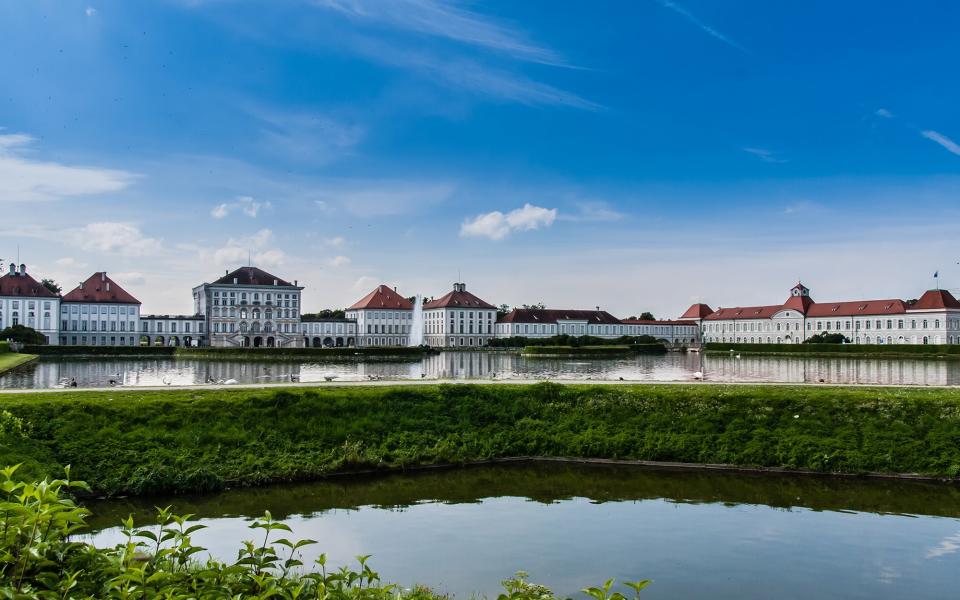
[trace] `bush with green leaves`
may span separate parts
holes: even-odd
[[[122,522],[123,542],[111,548],[98,548],[75,537],[86,528],[87,510],[77,505],[68,494],[89,489],[84,482],[71,480],[69,467],[65,478],[31,483],[13,480],[17,466],[0,469],[0,598],[80,599],[83,598],[122,599],[254,598],[346,600],[444,600],[448,597],[420,585],[407,589],[383,582],[368,563],[369,556],[358,556],[358,567],[328,570],[326,555],[321,555],[309,571],[301,560],[301,548],[318,543],[313,540],[293,541],[280,535],[291,532],[288,525],[274,520],[269,512],[249,526],[259,541],[244,541],[233,563],[201,558],[205,549],[193,543],[191,536],[205,526],[190,521],[192,515],[175,515],[169,507],[158,509],[155,526],[138,527],[130,516]],[[554,594],[544,586],[528,583],[523,572],[505,581],[500,600],[553,600]],[[582,590],[596,600],[627,600],[620,592],[611,592],[613,581],[607,581],[602,587]],[[649,581],[627,583],[636,598]]]

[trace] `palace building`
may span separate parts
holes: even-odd
[[[478,347],[487,346],[490,339],[496,336],[495,325],[497,317],[497,308],[468,291],[465,283],[455,283],[452,291],[439,298],[431,300],[423,304],[424,344],[435,347]]]
[[[0,278],[0,330],[16,325],[21,325],[32,328],[46,337],[48,343],[53,345],[60,344],[58,316],[60,312],[60,297],[55,293],[29,275],[25,264],[21,264],[18,269],[15,263],[10,263],[8,272]]]
[[[816,334],[842,334],[854,344],[949,344],[960,343],[960,302],[947,290],[928,290],[918,300],[906,301],[900,299],[864,300],[818,303],[813,300],[808,289],[801,282],[791,288],[789,298],[782,304],[761,306],[722,308],[712,311],[704,304],[695,304],[685,313],[683,318],[700,324],[705,342],[716,342],[781,344],[800,343]]]
[[[140,301],[121,287],[103,271],[94,273],[63,297],[60,304],[60,316],[61,326],[59,335],[61,345],[134,346],[139,344]]]
[[[695,344],[699,342],[699,328],[696,323],[683,320],[657,320],[619,319],[611,314],[598,309],[594,310],[544,309],[515,309],[500,319],[496,324],[497,337],[503,338],[512,337],[547,338],[559,335],[582,336],[590,336],[605,339],[615,339],[625,336],[635,337],[644,335],[651,336],[672,345]]]
[[[209,346],[216,347],[304,347],[304,338],[300,329],[301,295],[303,287],[298,286],[296,280],[291,283],[256,267],[248,266],[225,272],[224,276],[210,283],[204,283],[193,288],[195,312],[203,317]]]
[[[409,342],[414,307],[412,302],[398,293],[396,288],[385,285],[380,285],[346,310],[346,318],[356,322],[356,326],[358,346],[407,346]]]

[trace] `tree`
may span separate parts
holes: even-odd
[[[805,344],[838,344],[851,343],[850,339],[839,333],[831,333],[823,332],[812,336],[803,342]]]
[[[512,309],[506,304],[501,304],[497,310],[497,315],[498,319],[503,317],[510,313]]]
[[[62,287],[58,284],[52,279],[48,278],[44,278],[41,282],[42,285],[55,294],[60,295],[62,291]]]
[[[4,340],[8,340],[25,344],[47,344],[47,337],[31,328],[19,324],[3,329],[0,333],[0,339]]]
[[[655,319],[654,315],[650,312],[649,311],[645,311],[644,313],[643,311],[639,317],[639,320],[655,320]]]
[[[531,305],[523,304],[522,307],[523,309],[538,310],[543,310],[547,308],[543,302],[539,302],[539,303]]]
[[[342,309],[324,309],[316,313],[305,313],[301,315],[301,318],[337,319],[345,319],[345,311]]]

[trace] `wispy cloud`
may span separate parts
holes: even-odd
[[[879,108],[873,113],[877,116],[888,119],[893,118],[892,112],[887,109],[883,108]]]
[[[46,201],[113,192],[125,189],[138,179],[137,175],[126,171],[86,166],[72,166],[50,161],[37,160],[28,153],[36,140],[31,136],[19,133],[0,134],[0,202],[23,202]]]
[[[386,180],[334,181],[318,184],[325,199],[315,201],[326,212],[332,211],[333,205],[354,216],[364,218],[392,216],[416,212],[428,207],[442,203],[449,199],[457,188],[453,183],[447,182],[413,181],[384,179]]]
[[[527,203],[522,207],[506,213],[499,211],[494,211],[478,215],[470,219],[465,220],[461,226],[460,233],[461,237],[486,237],[493,240],[500,240],[517,231],[527,231],[550,227],[556,219],[558,213],[557,209],[548,209]]]
[[[497,99],[510,101],[532,106],[558,106],[595,111],[604,107],[578,95],[507,70],[493,67],[465,58],[444,58],[418,50],[408,50],[371,39],[366,39],[354,43],[354,50],[363,56],[386,65],[418,72],[428,80],[456,90],[463,90]]]
[[[92,7],[88,7],[85,9],[85,13],[87,17],[92,17],[96,15],[98,11],[94,8]]]
[[[959,145],[951,139],[944,135],[936,131],[930,130],[925,130],[920,133],[924,138],[928,139],[940,145],[948,151],[956,155],[960,155],[960,145]]]
[[[613,222],[621,220],[627,215],[615,209],[612,205],[607,202],[601,201],[585,201],[576,203],[577,208],[577,212],[573,213],[565,213],[559,214],[557,218],[564,221],[585,222]]]
[[[752,155],[767,163],[786,163],[788,160],[779,156],[778,153],[768,149],[753,147],[745,147],[741,149],[747,153]]]
[[[314,5],[338,11],[355,20],[376,23],[400,29],[448,39],[460,43],[504,53],[518,59],[550,65],[563,65],[563,61],[551,50],[526,40],[523,32],[472,11],[467,10],[457,3],[440,0],[394,0],[387,2],[376,0],[315,0]]]
[[[656,0],[663,6],[675,12],[683,17],[709,35],[726,44],[743,52],[748,52],[745,48],[730,38],[699,19],[689,11],[683,7],[670,0]]]
[[[234,202],[217,204],[211,211],[211,216],[215,219],[223,219],[233,212],[238,211],[247,216],[252,218],[256,218],[262,210],[273,208],[269,201],[260,202],[249,196],[239,196]]]
[[[262,122],[259,144],[272,153],[279,153],[289,158],[317,163],[327,163],[349,154],[351,150],[365,138],[367,132],[366,127],[345,118],[336,118],[332,116],[314,112],[286,111],[256,107],[248,111]]]

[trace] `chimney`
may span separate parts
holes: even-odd
[[[229,273],[229,269],[225,269],[225,275],[228,275]]]
[[[27,271],[26,269],[26,265],[22,263],[21,262],[20,269],[20,274],[21,276],[25,276]]]
[[[9,265],[9,274],[13,275],[14,274],[16,273],[16,264],[11,262]]]
[[[277,279],[274,279],[273,281],[273,285],[276,286],[278,285],[278,283]]]
[[[84,282],[81,281],[79,285],[79,289],[83,290],[84,288]]]
[[[295,279],[294,284],[295,287],[299,286],[298,285],[298,280]]]
[[[101,272],[101,281],[106,281],[106,272],[104,271],[105,272]]]

